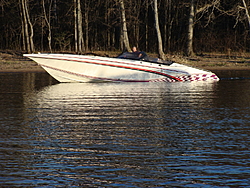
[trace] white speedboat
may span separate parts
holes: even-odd
[[[165,82],[188,81],[207,81],[209,80],[218,81],[219,79],[214,73],[174,62],[160,60],[156,58],[151,58],[145,55],[142,60],[134,57],[132,53],[125,52],[116,58],[105,57],[89,55],[60,54],[25,54],[23,55],[37,62],[41,66],[53,77],[60,82]]]

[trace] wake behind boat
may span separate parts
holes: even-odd
[[[25,54],[23,55],[37,62],[41,66],[53,77],[60,82],[165,82],[188,81],[210,81],[208,80],[218,81],[219,79],[214,73],[185,65],[169,61],[164,61],[157,58],[148,57],[145,53],[140,59],[134,56],[133,53],[126,52],[115,58],[97,56],[85,55],[63,54]]]

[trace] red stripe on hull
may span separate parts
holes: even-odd
[[[132,67],[120,65],[117,65],[105,63],[93,62],[84,60],[80,60],[64,59],[44,57],[35,57],[37,58],[48,59],[59,60],[68,61],[72,61],[86,63],[100,65],[114,67],[128,69],[141,71],[146,72],[152,73],[164,76],[175,80],[176,81],[182,81],[182,80],[176,77],[160,72],[147,69],[141,68]],[[61,71],[68,72],[60,69],[59,69],[57,69]],[[51,68],[53,67],[51,67],[47,66],[45,67]],[[76,74],[72,72],[71,72],[71,74]],[[119,63],[121,62],[117,62],[115,63]],[[42,64],[40,65],[44,66],[46,65],[42,65]],[[136,65],[134,66],[138,66],[140,65]],[[54,68],[52,69],[56,69],[58,68]],[[100,60],[103,61],[105,60]]]

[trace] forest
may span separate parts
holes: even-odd
[[[36,52],[65,52],[84,53],[94,51],[122,51],[126,50],[130,51],[132,46],[136,46],[141,50],[154,53],[174,53],[183,54],[189,56],[206,52],[225,52],[229,50],[239,52],[249,52],[249,47],[250,43],[249,36],[250,21],[249,12],[249,0],[17,0],[0,0],[0,5],[1,9],[0,16],[0,50],[19,50],[31,53]]]

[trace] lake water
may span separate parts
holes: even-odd
[[[63,83],[59,84],[46,73],[0,73],[0,187],[165,187],[250,187],[250,130],[250,71],[216,71],[222,80],[218,82],[149,83]]]

